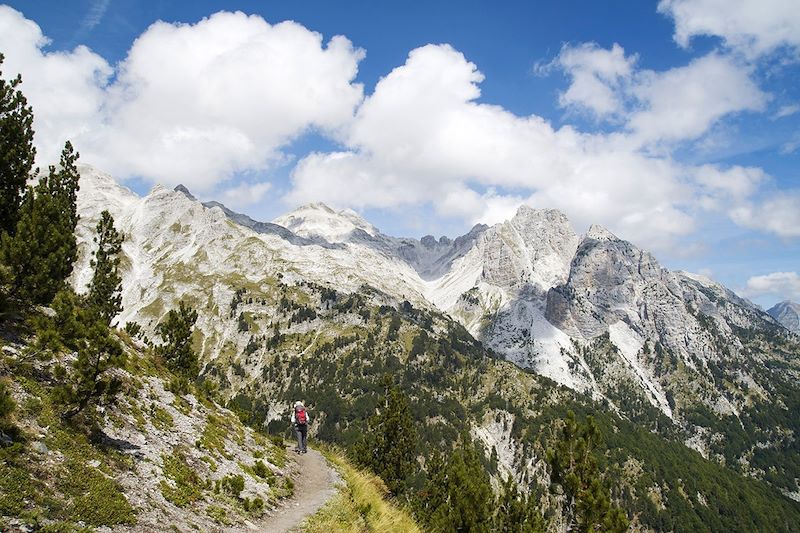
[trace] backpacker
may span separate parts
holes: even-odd
[[[306,425],[307,423],[307,417],[306,413],[305,408],[298,408],[296,411],[296,421],[298,425]]]

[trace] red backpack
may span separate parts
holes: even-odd
[[[306,413],[305,408],[300,408],[296,409],[296,420],[297,424],[302,425],[308,424],[307,423],[307,417]]]

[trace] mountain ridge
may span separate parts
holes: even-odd
[[[313,355],[331,334],[344,337],[376,309],[401,309],[413,316],[441,315],[459,323],[488,350],[608,406],[611,411],[652,428],[671,423],[682,429],[682,441],[713,461],[740,461],[745,474],[761,476],[750,464],[766,464],[779,454],[784,431],[794,431],[779,406],[791,404],[800,370],[791,354],[796,340],[768,314],[721,285],[700,276],[668,271],[650,254],[598,226],[579,236],[561,212],[523,207],[511,220],[489,227],[477,226],[468,236],[444,241],[401,239],[356,228],[336,233],[338,242],[330,243],[317,235],[299,236],[290,230],[257,231],[251,218],[237,223],[219,203],[204,205],[188,198],[184,192],[157,187],[142,199],[114,186],[112,178],[85,167],[78,207],[83,216],[79,228],[80,256],[73,281],[78,290],[86,287],[91,229],[99,209],[109,207],[127,238],[123,246],[123,312],[118,323],[136,320],[150,335],[165,312],[183,299],[200,311],[195,342],[205,367],[234,394],[246,376],[263,373],[272,362],[272,345],[284,346],[288,357]],[[772,410],[788,425],[777,428],[760,425],[766,410]],[[734,425],[751,427],[744,442],[726,440]],[[799,488],[787,472],[785,491],[800,499]],[[438,269],[444,273],[433,279],[424,279],[419,272]],[[349,310],[344,316],[331,318],[332,309]],[[403,339],[407,350],[412,348],[412,338]],[[332,208],[325,216],[339,216]],[[424,249],[427,256],[412,255]]]

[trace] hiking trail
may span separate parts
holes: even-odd
[[[323,455],[316,450],[309,448],[307,454],[299,454],[289,451],[290,456],[297,464],[298,475],[295,479],[294,495],[277,506],[272,515],[260,521],[256,524],[248,524],[248,530],[274,533],[286,533],[294,530],[303,520],[317,512],[337,491],[336,484],[341,481],[337,472],[329,466]]]

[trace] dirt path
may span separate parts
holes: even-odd
[[[335,486],[340,479],[338,475],[327,463],[324,457],[317,450],[309,449],[307,454],[297,455],[292,451],[288,451],[298,464],[299,473],[295,481],[295,489],[294,496],[275,509],[272,516],[259,523],[255,530],[272,533],[283,533],[291,531],[295,528],[306,518],[317,512],[336,492]]]

